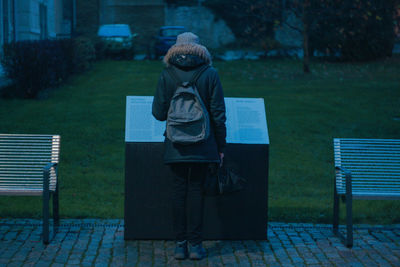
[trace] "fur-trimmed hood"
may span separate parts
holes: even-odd
[[[188,43],[186,44],[174,45],[169,49],[167,53],[164,57],[163,62],[167,65],[165,66],[169,66],[174,63],[172,62],[174,57],[175,59],[177,56],[188,55],[196,56],[197,57],[206,64],[210,65],[211,66],[212,65],[212,61],[211,56],[207,48],[199,44],[196,44]]]

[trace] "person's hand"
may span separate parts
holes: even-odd
[[[220,157],[220,166],[224,165],[223,164],[224,153],[219,153]]]

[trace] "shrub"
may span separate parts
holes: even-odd
[[[91,67],[92,63],[96,58],[96,55],[94,46],[89,38],[82,37],[78,37],[78,38],[73,39],[73,71],[76,72],[82,72],[87,70]]]
[[[105,58],[106,49],[106,45],[105,44],[100,37],[95,37],[93,40],[95,50],[96,60],[100,60]]]
[[[11,94],[17,97],[30,98],[35,98],[41,90],[58,86],[62,82],[66,80],[71,74],[87,70],[90,67],[95,55],[93,46],[89,40],[81,38],[76,39],[48,40],[26,41],[20,41],[4,45],[4,54],[2,59],[2,63],[6,74],[13,83],[13,87],[14,92]]]
[[[40,90],[56,85],[61,80],[68,76],[64,61],[65,60],[61,45],[62,41],[52,41],[47,40],[43,41],[23,41],[7,44],[4,45],[4,56],[2,61],[6,74],[13,82],[15,86],[15,92],[16,96],[27,98],[35,98]]]

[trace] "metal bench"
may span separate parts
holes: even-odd
[[[43,244],[49,244],[49,202],[52,194],[53,206],[53,228],[59,225],[58,187],[58,176],[57,167],[59,160],[60,140],[60,136],[56,135],[37,135],[15,134],[0,134],[0,195],[19,196],[42,196],[43,200]]]
[[[347,247],[353,247],[352,199],[400,199],[400,140],[392,139],[364,139],[334,138],[335,175],[334,198],[333,231],[343,239]],[[342,196],[342,200],[346,203],[346,237],[338,232],[339,216],[339,196]]]

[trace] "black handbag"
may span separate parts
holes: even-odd
[[[227,194],[240,191],[244,189],[247,182],[244,178],[236,174],[232,169],[227,166],[225,158],[223,164],[221,167],[219,164],[210,164],[208,168],[207,174],[204,183],[204,194],[208,196],[215,196],[220,195]]]

